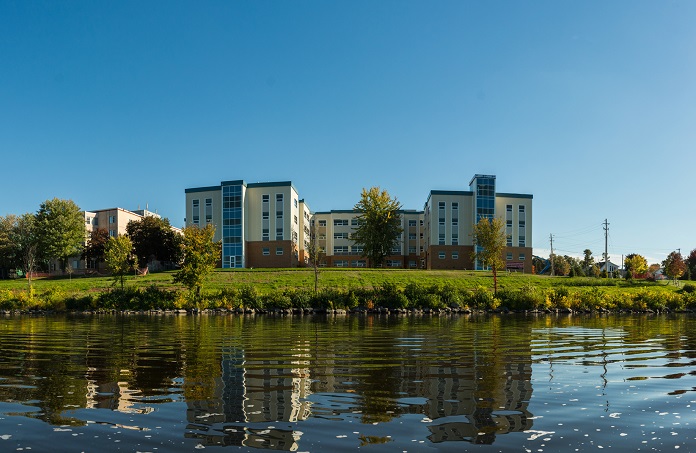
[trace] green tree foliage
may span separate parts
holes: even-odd
[[[400,213],[401,205],[396,198],[391,198],[386,190],[380,191],[379,187],[373,187],[368,190],[363,188],[360,201],[355,206],[355,210],[360,213],[358,217],[359,221],[358,227],[354,231],[351,238],[354,243],[363,247],[363,257],[367,257],[372,267],[377,267],[382,265],[386,256],[390,255],[392,247],[397,244],[397,240],[402,231]]]
[[[644,274],[648,269],[647,261],[646,258],[638,254],[630,254],[626,256],[624,262],[624,266],[626,274],[626,278],[634,278],[638,275]]]
[[[49,259],[60,259],[64,269],[69,257],[81,254],[82,249],[85,238],[85,221],[83,211],[71,200],[53,198],[42,203],[36,215],[36,227],[39,251],[42,257]]]
[[[592,275],[593,273],[593,269],[592,269],[595,263],[592,255],[592,251],[590,249],[586,249],[583,251],[584,257],[582,263],[584,270],[586,275]]]
[[[673,252],[668,255],[668,257],[663,261],[662,265],[667,276],[675,281],[683,275],[686,270],[686,265],[682,257],[681,253],[677,252]]]
[[[195,226],[191,226],[184,228],[183,245],[183,261],[181,266],[181,270],[174,274],[174,281],[182,284],[189,288],[194,294],[196,301],[200,301],[200,295],[202,286],[207,275],[213,271],[217,262],[220,258],[221,252],[221,244],[213,241],[215,230],[214,225],[209,224],[202,228]]]
[[[319,264],[324,254],[317,242],[317,237],[315,221],[312,221],[310,225],[310,239],[306,249],[310,263],[313,267],[314,273],[314,293],[316,297],[318,288]]]
[[[83,259],[92,260],[96,260],[96,262],[103,262],[107,242],[110,238],[108,231],[105,229],[98,228],[91,232],[88,240],[83,252],[82,257]]]
[[[104,257],[106,263],[113,276],[115,277],[115,281],[120,281],[122,291],[123,289],[125,276],[131,272],[136,268],[133,256],[133,246],[129,237],[123,236],[110,237],[105,246]]]
[[[472,256],[474,260],[479,260],[486,266],[491,268],[494,279],[494,295],[497,294],[497,270],[504,269],[505,263],[503,256],[503,252],[506,246],[507,240],[507,235],[505,231],[505,224],[503,220],[497,217],[490,220],[483,216],[473,228],[473,240],[475,247]]]
[[[168,219],[163,219],[153,216],[146,216],[139,220],[129,222],[126,228],[127,234],[132,240],[135,254],[138,260],[138,265],[142,268],[146,267],[149,262],[156,260],[163,262],[179,263],[181,256],[182,236],[173,230]]]
[[[5,268],[7,269],[16,267],[17,259],[17,254],[16,245],[12,239],[12,236],[16,227],[18,217],[14,214],[10,214],[0,218],[0,268]]]
[[[36,268],[38,257],[38,242],[36,222],[35,214],[27,213],[15,218],[15,221],[9,236],[10,241],[13,245],[15,259],[13,265],[22,270],[27,279],[29,290],[31,293],[32,279],[32,275]]]
[[[696,276],[696,249],[692,249],[686,261],[687,266],[687,270],[689,274],[689,278],[693,280]]]
[[[553,260],[554,275],[559,276],[568,276],[571,268],[571,265],[568,260],[566,256],[554,255]]]

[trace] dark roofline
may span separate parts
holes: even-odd
[[[207,186],[209,187],[205,187],[193,188],[185,189],[185,193],[207,192],[210,191],[219,191],[221,188],[221,186]]]
[[[499,197],[516,198],[533,199],[533,195],[531,194],[525,194],[505,193],[496,193],[496,197],[501,196]]]
[[[352,210],[340,210],[322,211],[314,212],[315,215],[320,214],[326,215],[327,214],[358,214],[360,211],[354,209]],[[425,212],[412,209],[408,209],[406,210],[403,209],[396,211],[400,214],[422,214]]]

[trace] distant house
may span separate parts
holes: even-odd
[[[620,266],[619,266],[615,264],[610,261],[608,261],[608,270],[606,267],[605,262],[599,262],[597,263],[601,272],[606,270],[607,272],[611,273],[615,273],[621,270]]]

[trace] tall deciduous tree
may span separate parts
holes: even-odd
[[[391,198],[386,190],[382,190],[378,187],[373,187],[368,190],[363,188],[360,201],[355,205],[354,209],[359,212],[358,219],[358,225],[351,237],[353,243],[362,246],[363,251],[362,256],[367,257],[371,266],[376,267],[383,265],[385,257],[391,254],[391,250],[397,243],[398,238],[403,230],[401,226],[401,217],[398,211],[401,209],[401,203],[395,198]]]
[[[638,275],[644,274],[648,270],[648,266],[646,258],[641,255],[637,254],[628,254],[624,261],[624,266],[627,278],[634,278]]]
[[[138,260],[139,267],[143,268],[147,266],[148,262],[155,260],[163,262],[168,262],[179,263],[181,256],[181,235],[173,230],[168,219],[163,219],[153,216],[146,216],[139,220],[129,222],[126,227],[127,235],[132,239],[135,254]]]
[[[104,258],[109,269],[117,281],[120,281],[122,291],[124,287],[125,274],[126,275],[135,270],[136,266],[133,254],[133,247],[132,242],[128,236],[123,236],[110,237],[106,244],[104,254]]]
[[[13,233],[16,227],[18,217],[14,214],[10,214],[0,218],[0,268],[5,268],[7,269],[16,267],[17,259],[17,248],[12,238]]]
[[[684,273],[686,269],[686,265],[682,257],[681,253],[677,252],[671,252],[668,256],[663,262],[662,264],[666,275],[670,278],[676,283],[676,280],[681,277]]]
[[[490,220],[483,216],[474,226],[473,231],[474,252],[472,255],[473,259],[481,261],[484,265],[490,267],[493,273],[494,281],[494,294],[497,294],[497,270],[504,268],[505,262],[503,258],[503,252],[506,246],[507,240],[507,235],[505,229],[505,224],[503,220],[497,217]]]
[[[15,265],[19,267],[26,276],[29,289],[31,291],[32,280],[33,272],[35,271],[38,258],[38,243],[36,219],[35,214],[27,213],[17,218],[13,229],[10,238],[15,247],[16,261]]]
[[[36,215],[36,226],[40,252],[46,259],[61,259],[63,270],[69,257],[81,254],[82,249],[85,238],[85,225],[84,214],[73,201],[55,198],[42,203]]]
[[[215,230],[213,225],[209,224],[202,228],[195,226],[190,226],[183,229],[183,259],[180,271],[174,273],[174,281],[182,284],[189,288],[194,294],[196,301],[200,300],[201,289],[206,278],[215,268],[216,263],[220,259],[221,251],[221,244],[213,241]]]

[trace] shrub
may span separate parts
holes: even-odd
[[[377,295],[377,299],[380,306],[391,308],[403,308],[404,304],[408,305],[408,298],[400,296],[404,296],[404,294],[400,292],[395,284],[386,282],[378,289]]]
[[[250,285],[245,285],[240,288],[239,295],[240,300],[243,307],[253,309],[259,309],[263,308],[261,300],[255,287]]]
[[[463,302],[463,298],[458,288],[451,284],[447,282],[440,292],[440,296],[443,304],[448,307],[452,308],[456,308],[461,307]]]
[[[412,282],[406,285],[403,292],[404,296],[408,299],[410,306],[419,307],[423,306],[423,301],[427,293],[427,291],[425,287],[417,283]]]
[[[264,296],[262,298],[263,307],[270,309],[287,309],[291,308],[292,304],[291,298],[283,293],[278,292],[274,292]]]
[[[478,286],[469,296],[469,300],[467,304],[468,305],[477,309],[495,309],[500,304],[500,300],[496,301],[492,293],[488,290],[482,286]]]
[[[688,283],[683,286],[682,291],[685,293],[692,293],[696,292],[696,285]]]

